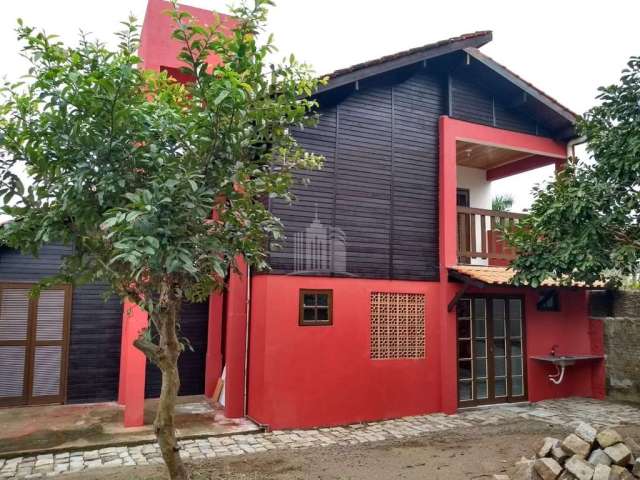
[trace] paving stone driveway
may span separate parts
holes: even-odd
[[[581,421],[587,421],[597,428],[607,425],[640,424],[640,409],[625,405],[580,398],[544,401],[534,404],[505,405],[465,411],[455,415],[433,414],[378,422],[312,430],[274,431],[267,433],[212,437],[181,441],[181,455],[187,459],[202,459],[261,452],[276,449],[298,449],[336,445],[353,445],[390,439],[402,439],[430,432],[445,431],[473,426],[506,424],[516,419],[525,419],[567,426],[569,428]],[[111,447],[98,450],[59,453],[7,459],[0,459],[0,479],[15,478],[42,478],[102,467],[133,465],[146,465],[162,462],[157,443],[128,447]]]

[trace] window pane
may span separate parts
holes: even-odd
[[[476,377],[486,377],[487,375],[487,370],[486,366],[487,364],[486,358],[476,358],[474,361],[475,372],[474,372]]]
[[[459,358],[471,358],[471,342],[469,341],[459,341],[458,344],[458,350],[459,348],[458,354]]]
[[[510,339],[511,347],[511,355],[514,356],[521,356],[522,354],[522,340],[520,339],[512,339],[511,341]]]
[[[315,301],[316,294],[306,293],[304,295],[304,299],[303,301],[305,306],[314,306],[316,303],[316,299]]]
[[[520,376],[514,376],[516,377],[512,377],[512,395],[515,396],[519,396],[523,395],[523,386],[522,377]]]
[[[463,361],[459,361],[459,378],[462,379],[470,379],[471,377],[471,361],[469,360],[461,360]]]
[[[328,306],[328,294],[324,293],[319,293],[321,294],[316,294],[316,301],[318,306]]]
[[[471,303],[470,299],[462,299],[458,301],[457,306],[457,316],[460,317],[470,317]]]
[[[322,321],[328,321],[329,319],[328,307],[317,307],[317,320]]]
[[[476,380],[475,383],[476,395],[476,399],[486,399],[488,395],[487,394],[487,382],[486,378],[481,380]]]
[[[459,320],[458,325],[458,337],[461,338],[470,338],[471,334],[471,327],[470,320],[466,319],[467,320]]]
[[[521,300],[517,299],[510,299],[509,302],[510,329],[510,337],[519,337],[522,335],[521,330]]]
[[[494,359],[494,363],[495,375],[498,377],[507,375],[506,374],[506,358],[504,357],[497,357]]]
[[[494,346],[494,355],[497,356],[505,356],[505,348],[506,348],[504,339],[495,339],[493,340]]]
[[[511,363],[512,375],[518,375],[516,376],[522,375],[522,357],[513,357],[511,359]]]
[[[486,335],[486,324],[485,299],[474,299],[473,308],[474,330],[474,336],[477,338],[484,338]]]
[[[505,301],[502,299],[494,299],[492,302],[493,311],[492,314],[492,319],[493,333],[494,337],[503,337],[505,334]]]
[[[484,340],[475,340],[474,343],[474,356],[477,357],[486,357],[486,341]]]
[[[502,377],[503,378],[496,378],[495,383],[495,396],[498,397],[502,397],[506,396],[506,378]]]
[[[471,382],[469,381],[460,381],[459,384],[459,400],[463,401],[466,400],[470,400],[472,399],[472,395]]]
[[[308,321],[314,321],[316,320],[315,313],[315,308],[304,308],[303,311],[303,320]]]

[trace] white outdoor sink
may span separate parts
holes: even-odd
[[[531,359],[552,364],[556,367],[557,373],[554,375],[548,375],[550,381],[556,384],[560,384],[564,377],[565,371],[565,367],[571,366],[575,364],[579,361],[597,360],[601,360],[605,357],[601,355],[545,355],[543,356],[532,356]]]
[[[603,359],[603,356],[591,355],[546,355],[544,356],[531,356],[532,359],[544,362],[548,362],[561,367],[574,365],[578,361]]]

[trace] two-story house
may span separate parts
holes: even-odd
[[[201,356],[201,390],[210,396],[224,369],[225,383],[224,403],[227,417],[247,416],[272,428],[306,428],[437,412],[451,413],[465,406],[575,396],[604,397],[602,326],[588,316],[588,290],[579,286],[561,287],[549,281],[542,288],[511,287],[508,263],[514,254],[502,240],[497,226],[518,221],[520,214],[491,211],[490,182],[549,164],[561,169],[575,135],[575,114],[478,50],[492,39],[492,33],[482,30],[337,70],[316,94],[321,119],[316,127],[294,132],[303,147],[326,157],[322,170],[298,173],[311,182],[295,186],[295,202],[272,201],[269,208],[285,225],[286,241],[270,252],[271,271],[231,273],[225,294],[211,296]],[[145,385],[145,361],[130,343],[146,320],[145,314],[125,305],[119,343],[118,385],[127,425],[140,424]],[[168,4],[160,0],[149,0],[141,50],[145,68],[176,70],[178,46],[169,36],[169,19],[159,14]],[[584,355],[582,359],[554,364],[553,355]],[[191,7],[190,12],[206,21],[211,14]],[[3,297],[0,301],[0,352],[2,344]]]

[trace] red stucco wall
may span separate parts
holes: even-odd
[[[253,277],[250,339],[249,388],[248,412],[251,417],[274,428],[310,427],[341,424],[438,411],[440,407],[438,305],[439,283],[266,275]],[[371,291],[390,291],[425,294],[426,324],[426,358],[419,360],[370,360],[369,355],[369,304]],[[333,288],[333,326],[298,326],[299,288]]]
[[[442,314],[439,283],[272,275],[258,275],[253,278],[250,341],[248,414],[254,419],[273,428],[301,428],[334,425],[450,410],[447,405],[456,405],[456,379],[442,376],[441,363],[456,364],[456,341],[442,340],[450,337],[440,334],[443,324],[450,316]],[[371,291],[388,291],[424,293],[426,301],[426,358],[421,360],[370,360],[369,355],[369,299]],[[561,291],[562,312],[537,312],[536,307],[537,296],[534,290],[502,289],[493,293],[519,293],[525,295],[526,355],[547,355],[553,344],[559,345],[558,354],[601,353],[593,349],[599,334],[587,317],[585,291]],[[603,371],[597,362],[568,368],[565,380],[561,385],[553,385],[547,377],[554,369],[528,358],[528,394],[531,401],[570,396],[600,396],[604,385]],[[334,325],[325,327],[302,327],[298,325],[299,288],[333,289]]]

